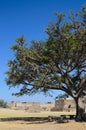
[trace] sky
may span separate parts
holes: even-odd
[[[69,15],[69,11],[71,10],[78,11],[82,6],[82,5],[86,4],[86,1],[84,0],[0,0],[0,61],[1,59],[0,68],[0,99],[2,99],[8,102],[13,101],[22,101],[33,102],[31,101],[43,102],[54,101],[56,95],[57,97],[57,95],[62,92],[53,92],[53,97],[42,95],[44,94],[38,94],[40,93],[30,96],[26,96],[18,97],[12,96],[12,93],[18,91],[16,88],[11,88],[10,90],[8,85],[7,87],[5,80],[6,76],[5,72],[8,70],[7,63],[10,58],[13,58],[13,53],[10,48],[14,43],[15,45],[15,39],[21,36],[22,35],[24,35],[28,44],[33,40],[43,40],[47,38],[47,36],[45,32],[45,30],[48,25],[50,21],[54,21],[56,17],[55,18],[54,12],[63,12]]]

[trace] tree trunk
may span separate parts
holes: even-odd
[[[84,111],[81,107],[80,109],[79,102],[79,98],[77,98],[75,99],[76,109],[76,115],[75,120],[78,121],[83,121],[83,113]]]
[[[78,99],[75,99],[76,109],[76,119],[78,117],[79,113],[79,108]]]

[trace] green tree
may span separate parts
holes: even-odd
[[[65,15],[62,13],[60,14],[56,13],[57,22],[51,24],[47,27],[46,32],[48,36],[47,40],[43,41],[32,41],[32,42],[29,47],[26,44],[26,42],[23,36],[17,39],[15,45],[13,45],[11,49],[15,52],[14,59],[10,60],[9,59],[8,66],[9,68],[7,72],[7,76],[6,80],[7,84],[11,87],[20,86],[20,91],[14,95],[32,94],[32,93],[41,92],[41,91],[46,93],[50,90],[62,90],[74,99],[76,104],[76,119],[81,118],[79,112],[79,106],[78,102],[80,97],[86,92],[86,40],[86,6],[83,6],[81,10],[77,13],[75,13],[71,12],[70,18],[66,19]]]
[[[5,100],[0,99],[0,107],[5,108],[7,108],[8,107],[7,102],[3,101]]]

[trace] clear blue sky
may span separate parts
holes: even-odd
[[[25,96],[17,98],[17,97],[11,95],[13,91],[17,91],[17,89],[9,89],[5,82],[5,76],[6,78],[5,71],[8,69],[6,65],[8,60],[9,59],[13,57],[13,54],[10,48],[15,42],[15,39],[22,35],[24,35],[29,44],[32,39],[37,40],[44,39],[48,36],[45,33],[45,29],[49,22],[50,21],[55,20],[54,12],[56,11],[60,12],[64,12],[68,15],[69,10],[73,10],[76,11],[80,9],[83,4],[86,4],[85,0],[0,0],[0,61],[1,59],[0,68],[0,99],[3,99],[7,101],[17,100],[20,101],[41,101],[45,102],[53,100],[55,96],[51,98],[52,97],[45,97],[45,96],[41,94],[37,94],[29,97],[30,96]],[[56,91],[55,94],[53,95],[56,95]]]

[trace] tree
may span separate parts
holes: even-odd
[[[5,101],[0,99],[0,107],[5,108],[9,107],[8,106],[6,101],[5,103]]]
[[[7,72],[6,71],[7,76],[6,80],[7,84],[11,87],[20,86],[20,91],[14,95],[20,96],[24,94],[30,94],[38,92],[42,92],[41,91],[46,93],[50,90],[62,90],[74,99],[76,104],[76,119],[81,118],[79,112],[79,106],[78,102],[80,97],[86,92],[86,6],[83,6],[81,10],[77,13],[73,13],[72,11],[69,19],[64,19],[66,18],[64,14],[62,13],[60,14],[56,13],[57,22],[51,24],[47,27],[46,32],[48,36],[47,40],[43,41],[32,41],[32,42],[29,47],[26,44],[26,42],[23,36],[17,39],[15,45],[13,45],[11,49],[15,52],[14,59],[10,60],[9,59],[8,66],[9,68]]]

